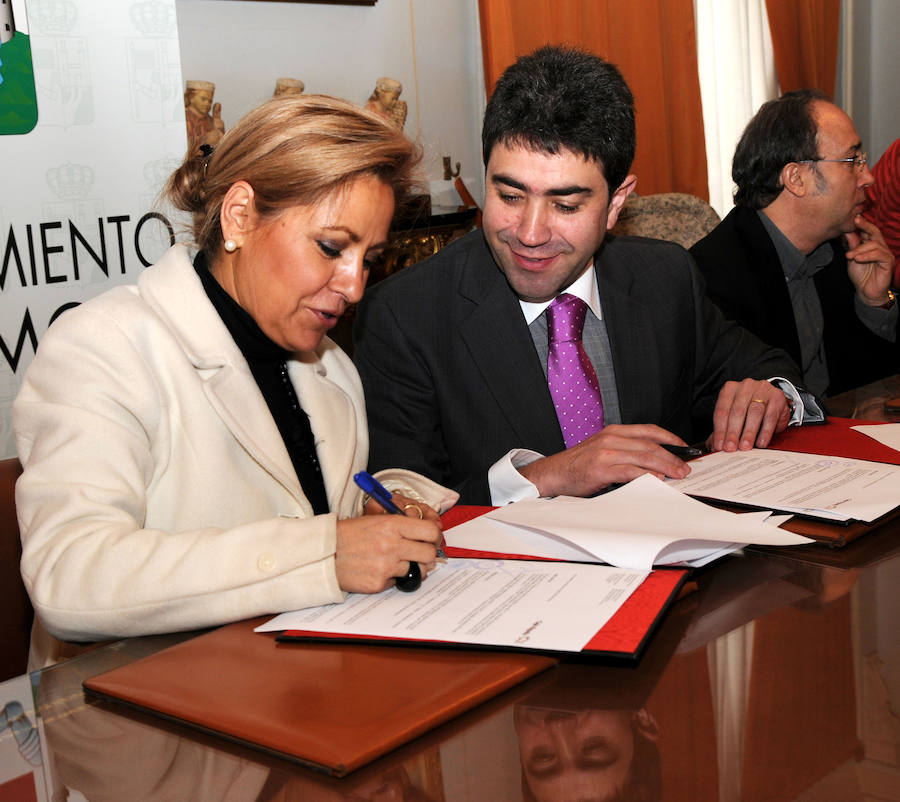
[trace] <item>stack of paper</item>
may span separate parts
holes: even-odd
[[[463,549],[575,561],[602,562],[624,568],[650,570],[653,565],[701,565],[748,544],[776,546],[810,543],[811,539],[777,528],[786,517],[773,519],[768,511],[738,514],[714,508],[695,500],[648,474],[606,494],[590,499],[563,497],[516,502],[454,527],[445,533],[447,546]]]
[[[350,594],[344,602],[281,614],[255,629],[259,632],[289,630],[472,644],[559,651],[580,651],[643,582],[647,572],[623,570],[607,566],[513,560],[451,559],[426,578],[419,590],[406,594],[393,588],[374,595]]]
[[[857,520],[870,523],[900,505],[900,466],[848,458],[774,450],[754,449],[747,451],[713,453],[691,462],[691,473],[687,478],[668,482],[670,486],[693,496],[778,510],[836,521]]]

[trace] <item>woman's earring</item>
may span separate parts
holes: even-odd
[[[227,239],[224,243],[224,247],[225,251],[229,253],[233,253],[238,247],[236,243],[233,239]]]

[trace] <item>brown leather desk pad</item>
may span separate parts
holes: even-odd
[[[87,694],[150,713],[341,776],[557,663],[553,658],[531,654],[456,651],[338,644],[278,644],[274,635],[252,632],[266,617],[226,626],[84,681]]]

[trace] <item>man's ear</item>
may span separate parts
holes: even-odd
[[[809,191],[811,177],[804,170],[804,166],[797,162],[790,162],[782,168],[780,175],[782,185],[785,191],[798,198],[806,195]]]
[[[638,178],[634,175],[628,175],[611,196],[608,207],[606,228],[608,230],[612,229],[616,222],[627,198],[635,189]]]
[[[256,222],[256,213],[253,188],[247,181],[241,180],[231,185],[224,196],[220,213],[220,223],[224,240],[234,240],[238,247],[242,247],[244,238],[254,226]]]
[[[638,733],[648,740],[653,741],[657,741],[660,736],[659,727],[655,718],[645,707],[633,713],[632,718],[633,723]]]

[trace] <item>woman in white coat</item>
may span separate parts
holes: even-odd
[[[347,307],[360,299],[370,267],[385,247],[395,205],[408,191],[419,152],[400,132],[378,116],[338,99],[305,95],[275,98],[248,114],[212,149],[192,153],[170,179],[166,193],[175,206],[191,213],[197,255],[176,244],[132,286],[120,286],[62,315],[45,334],[14,406],[13,422],[23,473],[15,492],[23,543],[22,573],[37,614],[32,641],[32,668],[63,655],[58,639],[80,642],[196,628],[342,600],[346,592],[380,592],[418,563],[424,576],[433,567],[441,534],[437,512],[454,503],[455,493],[401,469],[380,474],[410,517],[383,515],[375,501],[366,504],[351,477],[367,466],[368,438],[362,388],[351,361],[326,335]]]

